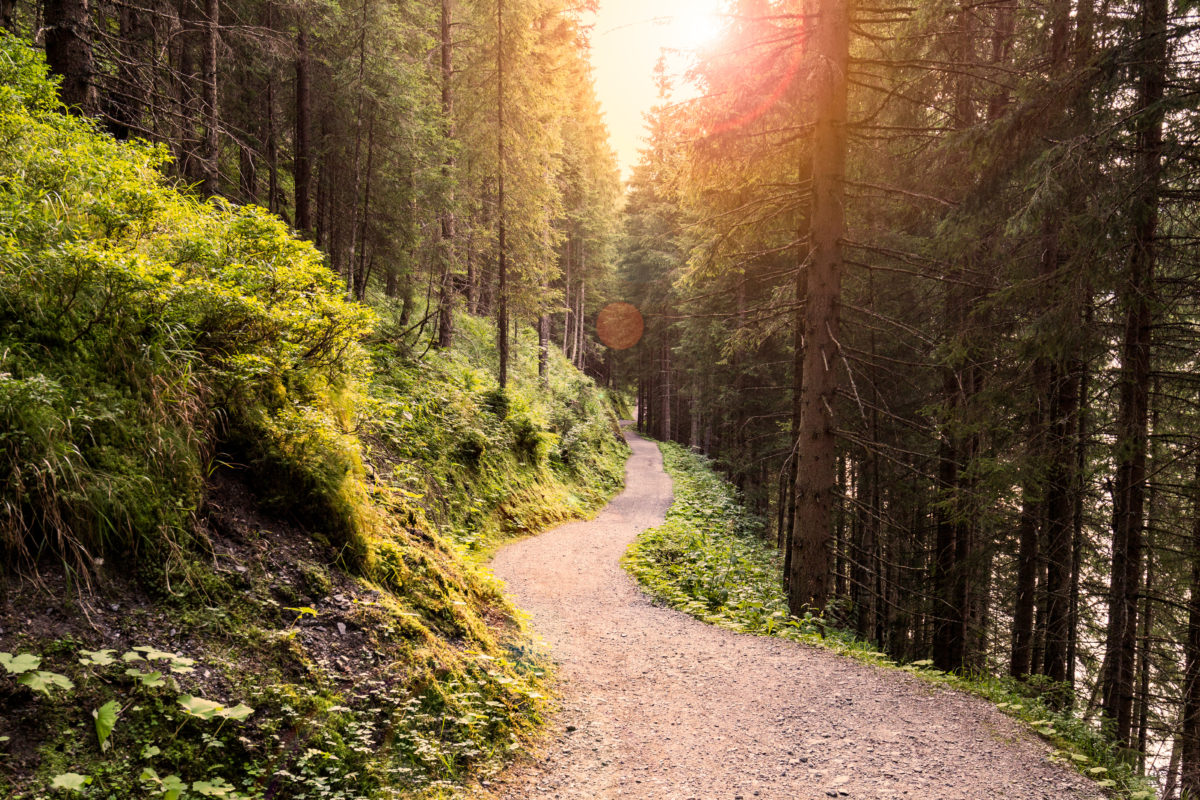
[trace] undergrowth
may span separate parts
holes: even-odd
[[[948,674],[932,668],[927,660],[901,665],[849,632],[831,627],[826,621],[807,613],[802,620],[790,615],[782,581],[782,563],[775,548],[763,538],[763,521],[747,513],[737,500],[736,491],[713,471],[710,461],[674,443],[661,443],[665,466],[674,481],[674,502],[663,525],[643,532],[628,550],[622,564],[655,599],[706,622],[742,632],[780,637],[828,649],[865,663],[909,672],[928,682],[982,696],[1056,746],[1050,759],[1069,765],[1093,779],[1115,797],[1144,800],[1155,797],[1152,784],[1137,774],[1115,745],[1072,709],[1056,710],[1042,700],[1038,688],[1012,679],[981,675]]]
[[[263,209],[200,201],[169,186],[158,171],[168,154],[157,146],[116,142],[88,121],[62,112],[40,53],[0,34],[0,424],[0,796],[28,800],[63,796],[304,800],[443,796],[499,768],[540,722],[545,667],[498,585],[474,560],[498,541],[596,510],[620,486],[625,451],[607,395],[554,352],[545,387],[536,376],[536,346],[527,331],[515,343],[511,386],[501,391],[494,376],[495,350],[486,323],[462,315],[454,349],[423,354],[398,330],[397,309],[354,304],[319,252]]]
[[[491,321],[464,315],[458,318],[455,347],[417,364],[393,345],[376,348],[373,394],[378,410],[369,428],[370,460],[382,480],[402,488],[402,496],[469,552],[483,558],[501,541],[599,510],[622,484],[627,450],[617,424],[613,402],[552,346],[545,382],[537,375],[537,339],[533,330],[524,330],[512,341],[509,388],[500,390],[495,377],[498,365]]]

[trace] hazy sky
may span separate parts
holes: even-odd
[[[662,48],[688,49],[701,44],[715,32],[719,23],[715,13],[721,0],[600,0],[600,9],[594,20],[592,36],[592,55],[597,91],[622,171],[626,178],[637,159],[644,128],[643,114],[655,103],[657,91],[653,79],[653,69]],[[671,61],[677,67],[683,64],[678,56]]]

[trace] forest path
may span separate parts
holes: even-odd
[[[781,640],[733,633],[652,603],[618,565],[622,553],[641,530],[662,523],[673,490],[656,446],[629,432],[633,453],[626,466],[626,489],[593,520],[568,524],[500,550],[492,564],[559,662],[563,707],[541,759],[512,769],[490,788],[504,798],[597,798],[820,800],[826,797],[950,800],[1101,798],[1093,783],[1047,760],[1048,746],[984,701],[932,686],[902,672],[872,668],[821,650]]]

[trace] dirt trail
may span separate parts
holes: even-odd
[[[661,523],[671,500],[671,483],[655,445],[629,434],[634,453],[627,465],[627,488],[593,521],[566,525],[503,549],[492,563],[561,665],[563,708],[542,759],[513,769],[494,789],[504,798],[816,799],[830,797],[949,800],[1101,798],[1091,782],[1047,761],[1048,746],[986,703],[951,691],[935,688],[903,673],[871,668],[811,647],[721,630],[650,602],[620,568],[618,559],[639,531]]]

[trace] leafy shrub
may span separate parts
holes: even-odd
[[[478,366],[495,364],[494,334],[487,320],[459,315],[454,347],[427,361],[415,362],[404,347],[376,349],[372,393],[377,402],[367,422],[367,461],[393,491],[393,512],[428,519],[472,549],[486,549],[502,537],[533,531],[599,508],[621,484],[626,449],[603,391],[572,368],[560,352],[552,351],[546,385],[537,375],[536,338],[526,329],[513,340],[509,387],[499,390],[493,371]],[[569,460],[562,458],[562,439],[570,437],[572,452]]]
[[[466,466],[473,468],[478,467],[488,447],[488,440],[481,432],[473,430],[469,430],[464,432],[455,448],[454,457]]]
[[[527,464],[539,466],[545,463],[551,448],[556,437],[545,430],[527,414],[522,414],[511,419],[510,423],[513,433],[515,450],[520,460]]]
[[[6,35],[0,38],[0,206],[0,509],[0,548],[10,556],[31,557],[50,547],[85,571],[95,556],[107,551],[161,550],[163,541],[182,538],[200,498],[204,470],[220,428],[251,429],[264,438],[264,449],[311,479],[296,483],[303,490],[336,483],[329,469],[343,469],[336,445],[321,457],[299,458],[331,443],[315,443],[313,425],[296,434],[297,417],[323,418],[314,425],[334,432],[335,397],[352,397],[366,365],[359,340],[372,323],[369,310],[347,301],[319,253],[263,209],[199,202],[168,187],[157,171],[167,156],[161,147],[115,142],[86,121],[60,112],[44,65],[35,52]],[[328,513],[352,527],[345,506]]]
[[[483,397],[483,406],[500,419],[505,419],[508,417],[512,400],[511,395],[504,389],[498,387],[485,393]]]

